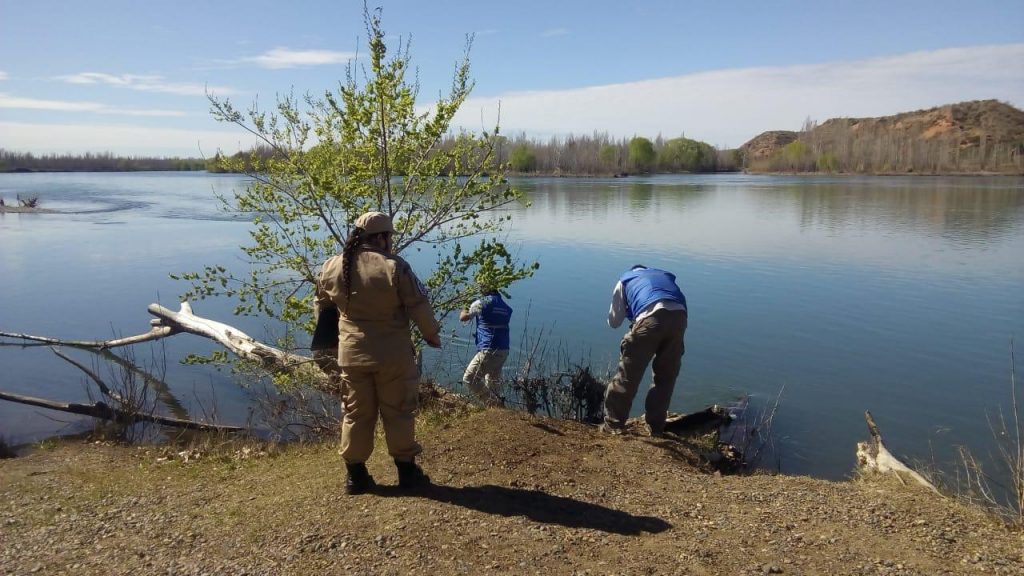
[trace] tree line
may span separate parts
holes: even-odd
[[[523,132],[512,138],[493,134],[488,136],[493,147],[494,161],[507,167],[510,173],[519,175],[602,176],[655,173],[738,171],[741,162],[736,150],[720,150],[704,142],[682,137],[666,139],[660,135],[653,140],[639,136],[615,139],[603,132],[589,135],[554,136],[546,140],[528,138]],[[265,144],[228,156],[219,151],[211,159],[146,157],[121,157],[109,152],[101,153],[37,155],[0,149],[0,172],[75,172],[168,171],[251,172],[255,166],[271,158],[276,152]],[[466,134],[449,132],[440,142],[437,153],[444,153],[463,146]],[[472,158],[462,158],[459,165],[473,165]],[[445,172],[458,172],[453,162]]]
[[[653,173],[703,172],[730,171],[738,169],[738,158],[733,150],[720,150],[704,142],[682,137],[666,139],[660,135],[653,140],[639,136],[615,139],[606,133],[595,132],[591,135],[554,136],[546,140],[528,138],[523,132],[513,137],[496,136],[496,152],[499,161],[508,165],[510,172],[523,175],[619,175]]]
[[[99,153],[35,155],[29,152],[16,152],[0,148],[0,172],[110,172],[133,171],[199,171],[208,169],[208,161],[204,159],[190,158],[165,157],[117,156],[110,152]]]
[[[555,136],[546,140],[532,139],[521,133],[513,138],[492,134],[486,137],[492,156],[491,161],[506,168],[508,173],[518,175],[603,176],[656,173],[677,173],[734,171],[739,169],[740,159],[736,150],[720,150],[706,143],[682,137],[665,140],[661,135],[653,140],[640,136],[615,139],[606,134]],[[211,172],[240,171],[249,172],[275,155],[275,150],[264,144],[245,152],[239,152],[229,157],[218,152],[208,168]],[[450,155],[456,149],[477,151],[465,145],[469,135],[461,133],[447,133],[440,141],[435,153]],[[478,165],[481,159],[467,156],[453,157],[441,171],[442,175],[464,175],[460,167]],[[314,145],[307,153],[316,155],[324,144]],[[397,166],[395,175],[404,175]]]

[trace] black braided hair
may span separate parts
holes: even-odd
[[[364,242],[364,229],[358,227],[354,227],[346,241],[343,250],[343,284],[345,288],[346,298],[346,312],[351,294],[351,273],[355,258],[355,249]]]
[[[389,232],[382,232],[370,235],[365,234],[365,229],[355,226],[347,239],[343,249],[343,283],[345,287],[346,297],[346,312],[351,295],[351,275],[353,267],[355,263],[355,252],[358,247],[364,244],[370,244],[374,242],[377,237],[389,234]]]

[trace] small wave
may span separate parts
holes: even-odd
[[[152,203],[139,201],[121,201],[123,202],[109,203],[100,207],[75,210],[59,210],[60,213],[81,215],[84,214],[99,214],[143,209],[152,205]]]

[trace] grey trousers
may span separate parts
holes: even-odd
[[[499,402],[501,396],[499,386],[502,368],[509,354],[509,349],[495,350],[481,350],[473,357],[464,374],[463,381],[470,390],[482,401],[486,403],[494,403]]]
[[[663,431],[676,379],[680,370],[682,357],[685,352],[684,337],[687,326],[687,312],[680,310],[659,310],[633,324],[622,340],[620,347],[621,354],[617,372],[607,387],[605,397],[605,421],[609,426],[621,428],[625,425],[633,401],[648,365],[652,360],[653,384],[647,394],[645,406],[645,419],[652,433],[658,434]]]

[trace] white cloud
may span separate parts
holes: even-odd
[[[180,117],[188,115],[182,111],[153,109],[122,109],[100,103],[85,101],[70,101],[29,98],[13,96],[5,93],[0,93],[0,108],[14,109],[41,110],[67,112],[85,112],[101,114],[133,116],[168,117]]]
[[[313,66],[339,64],[346,63],[356,57],[356,53],[325,50],[295,50],[283,47],[278,47],[257,56],[244,58],[241,61],[254,63],[262,67],[272,69],[278,69]]]
[[[554,28],[543,31],[541,35],[543,37],[551,37],[564,36],[570,34],[570,31],[566,28]]]
[[[722,70],[651,80],[565,90],[510,93],[496,97],[474,98],[466,102],[455,119],[455,125],[470,129],[493,128],[500,102],[502,132],[510,134],[522,131],[537,137],[605,131],[614,136],[627,137],[636,134],[652,137],[660,133],[667,137],[683,134],[720,146],[737,146],[763,131],[777,129],[798,129],[806,117],[821,121],[834,117],[879,116],[967,100],[996,98],[1021,107],[1024,97],[1024,43],[936,50],[856,61],[844,61],[821,64]]]
[[[208,157],[220,149],[229,154],[250,147],[254,142],[250,136],[240,131],[194,130],[125,125],[79,124],[49,124],[0,122],[0,130],[4,135],[4,147],[10,150],[38,153],[77,153],[107,151],[117,154],[196,157],[202,153]]]
[[[180,83],[166,82],[162,76],[156,75],[138,75],[128,74],[116,75],[94,72],[84,72],[78,74],[59,76],[53,79],[75,84],[103,84],[128,88],[140,91],[166,93],[189,96],[202,96],[208,92],[222,94],[233,94],[234,90],[226,87],[216,86],[210,86],[194,83]]]
[[[0,81],[9,79],[7,73],[1,70],[0,71]]]

